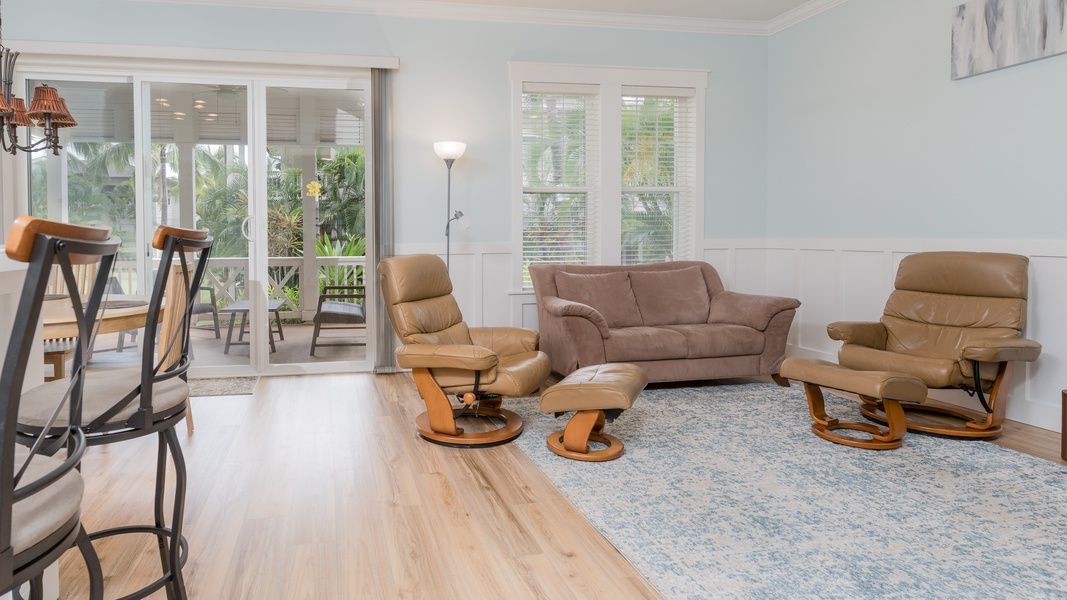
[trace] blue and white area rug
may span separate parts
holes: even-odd
[[[644,391],[633,407],[605,429],[625,442],[625,454],[608,463],[583,463],[556,456],[546,448],[546,436],[566,424],[540,412],[536,397],[506,402],[526,420],[526,430],[515,443],[557,487],[666,598],[1067,598],[1067,467],[985,443],[908,434],[901,449],[886,451],[858,450],[819,439],[811,431],[805,396],[801,388],[780,388],[772,383]],[[827,395],[827,408],[830,415],[861,420],[855,403]]]

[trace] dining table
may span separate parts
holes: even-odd
[[[61,294],[45,298],[42,307],[42,325],[45,348],[46,362],[53,364],[55,376],[60,376],[63,370],[62,363],[56,365],[59,360],[65,361],[73,352],[75,346],[74,342],[79,335],[78,324],[69,297]],[[125,295],[109,294],[103,301],[101,313],[98,317],[97,335],[140,329],[145,326],[149,308],[148,296],[139,295]],[[181,312],[166,312],[166,304],[176,302],[180,305],[185,303],[185,288],[182,284],[179,265],[174,265],[169,276],[159,319],[160,329],[157,348],[158,356],[166,356],[168,365],[180,358],[181,349],[179,344],[171,344],[170,339],[177,327],[181,326]]]

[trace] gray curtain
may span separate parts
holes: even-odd
[[[394,255],[393,182],[392,178],[391,73],[389,69],[372,69],[371,79],[372,117],[372,169],[374,183],[371,198],[376,216],[373,223],[375,244],[368,248],[366,277],[377,277],[376,266],[380,260]],[[375,303],[377,330],[375,344],[374,373],[396,373],[395,351],[397,341],[382,299],[382,293],[377,293]]]

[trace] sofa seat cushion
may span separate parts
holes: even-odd
[[[954,387],[964,383],[968,383],[972,380],[962,373],[958,361],[951,359],[919,356],[879,350],[853,344],[844,344],[839,351],[839,364],[850,369],[864,371],[886,371],[907,373],[918,378],[930,388],[939,388]]]
[[[693,266],[688,268],[657,271],[633,271],[629,273],[632,289],[645,326],[676,325],[708,322],[710,307],[710,296],[703,272],[699,267]]]
[[[687,358],[710,358],[730,356],[755,355],[762,353],[765,339],[763,333],[755,329],[741,325],[719,324],[695,324],[691,325],[675,325],[663,327],[681,334],[684,338],[688,352]]]
[[[651,327],[631,327],[627,328],[611,329],[609,337],[603,341],[606,362],[622,362],[647,361],[688,358],[688,350],[685,335],[667,328]]]
[[[587,305],[597,310],[604,316],[609,328],[618,328],[633,327],[642,325],[641,315],[632,289],[628,273],[623,271],[606,273],[570,273],[561,271],[556,274],[555,281],[560,298]]]

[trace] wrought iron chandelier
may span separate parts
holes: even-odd
[[[18,150],[29,153],[43,149],[51,149],[56,156],[62,147],[59,143],[59,129],[78,125],[67,108],[65,101],[54,87],[45,84],[37,85],[28,111],[23,100],[12,93],[15,65],[19,53],[4,46],[2,40],[2,16],[0,16],[0,141],[5,152],[15,155]],[[32,143],[18,144],[18,127],[43,127],[43,137]]]

